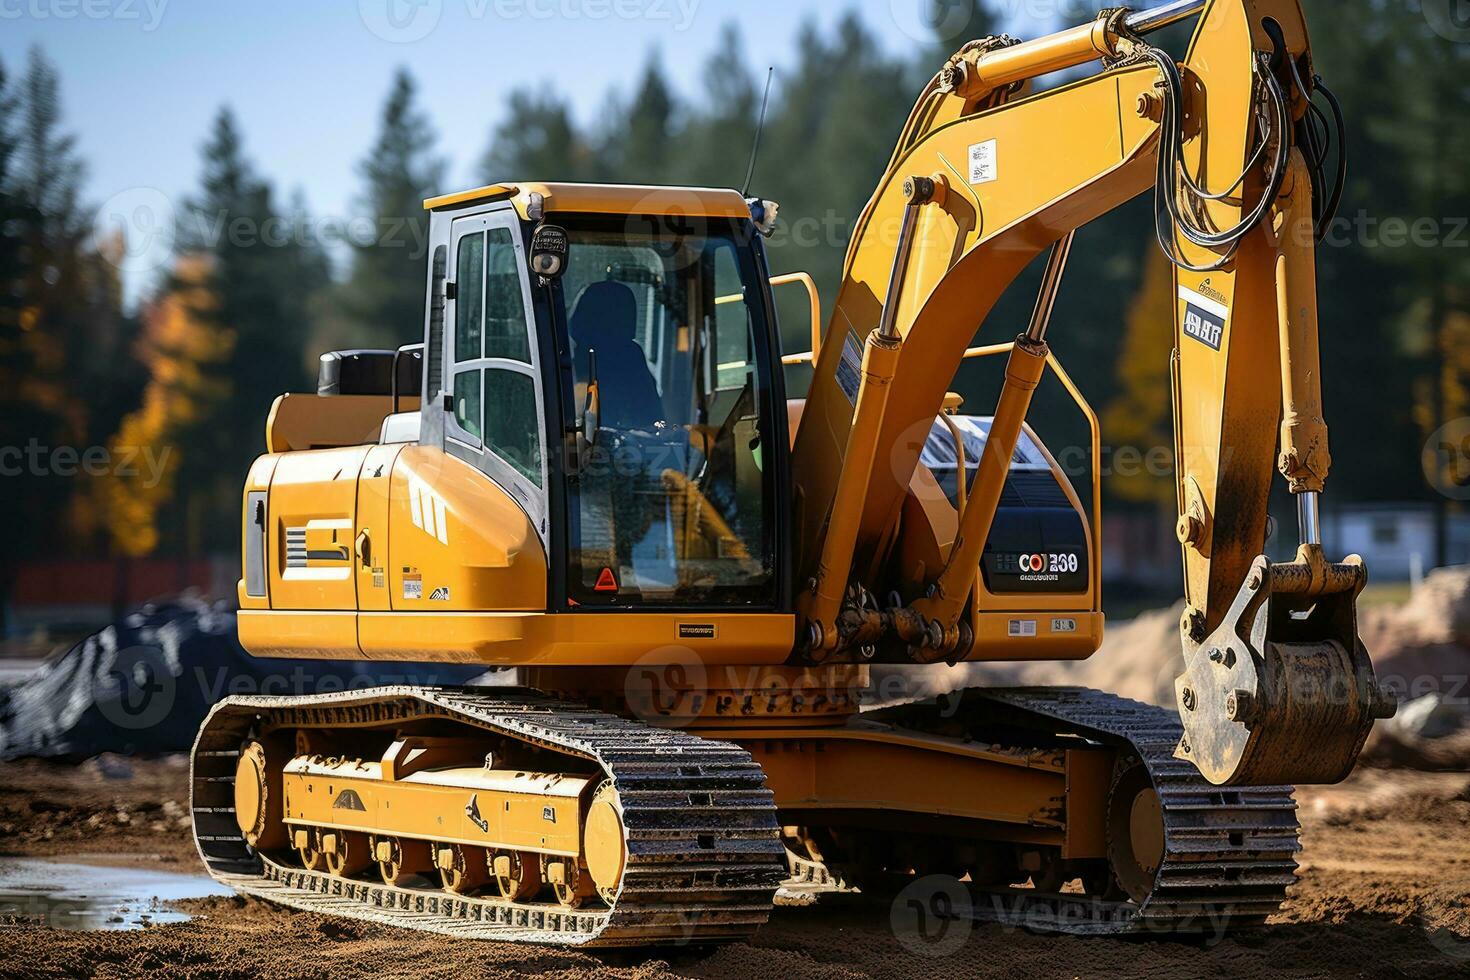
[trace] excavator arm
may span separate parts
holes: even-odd
[[[974,640],[967,615],[983,550],[1033,393],[1047,369],[1050,313],[1077,228],[1152,189],[1160,244],[1174,264],[1177,305],[1173,381],[1180,536],[1188,607],[1180,627],[1186,667],[1177,685],[1185,736],[1177,749],[1215,783],[1336,782],[1348,773],[1375,718],[1393,713],[1393,699],[1378,688],[1355,626],[1355,600],[1367,577],[1360,559],[1326,560],[1316,514],[1329,463],[1318,362],[1314,252],[1326,202],[1325,157],[1312,98],[1318,86],[1299,0],[1181,0],[1150,11],[1105,10],[1093,23],[1028,43],[995,37],[964,46],[920,95],[881,183],[859,219],[793,451],[796,560],[801,577],[799,656],[810,663],[839,662],[877,653],[882,659],[918,663],[965,660]],[[993,423],[947,559],[916,592],[881,605],[871,598],[901,536],[900,513],[926,437],[969,345],[1002,293],[1030,262],[1051,248],[1035,315],[1012,346]],[[1299,499],[1301,547],[1294,562],[1273,564],[1263,556],[1273,462]],[[1182,63],[1148,43],[1149,32],[1188,17],[1199,17],[1195,36]],[[1031,78],[1100,60],[1104,68],[1091,77],[1028,97]]]

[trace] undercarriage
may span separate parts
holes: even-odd
[[[588,708],[529,689],[393,688],[299,698],[237,697],[220,703],[201,731],[193,759],[193,814],[197,843],[212,876],[237,890],[294,907],[460,936],[592,946],[730,941],[748,937],[766,921],[780,885],[821,882],[881,898],[924,876],[941,875],[970,892],[979,917],[1017,919],[1031,927],[1074,933],[1187,932],[1257,925],[1278,908],[1294,878],[1298,826],[1290,788],[1219,789],[1172,755],[1181,730],[1174,713],[1084,689],[970,689],[936,701],[879,710],[729,723],[680,718],[681,729]]]

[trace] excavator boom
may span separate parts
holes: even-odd
[[[1216,783],[1331,782],[1346,776],[1374,718],[1392,712],[1356,633],[1352,609],[1366,577],[1359,560],[1329,564],[1321,547],[1318,505],[1329,463],[1318,363],[1314,253],[1323,204],[1324,152],[1307,120],[1320,89],[1298,0],[1214,0],[1176,3],[1141,13],[1105,11],[1095,22],[1025,44],[992,38],[963,47],[920,96],[886,173],[858,224],[793,451],[801,651],[814,662],[841,660],[859,649],[896,662],[970,659],[975,653],[974,595],[1011,459],[1035,390],[1048,367],[1047,320],[1075,229],[1152,189],[1161,246],[1175,266],[1176,330],[1173,371],[1179,521],[1188,607],[1181,626],[1186,668],[1177,688],[1186,732],[1178,750]],[[895,569],[903,510],[932,418],[941,411],[947,386],[998,298],[1025,267],[1049,246],[1054,248],[1033,322],[1013,343],[997,408],[958,530],[941,568]],[[1273,461],[1299,499],[1302,549],[1295,562],[1274,565],[1263,558]],[[1196,14],[1200,21],[1183,63],[1151,45],[1143,34]],[[1105,68],[1092,77],[1026,97],[1032,78],[1100,59]],[[886,608],[868,599],[896,581],[905,583]]]

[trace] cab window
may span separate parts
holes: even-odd
[[[771,399],[756,361],[765,349],[764,293],[756,278],[755,260],[733,222],[701,221],[682,224],[663,220],[570,224],[568,269],[560,281],[578,410],[585,404],[589,385],[597,383],[597,425],[593,444],[570,487],[569,589],[579,605],[687,604],[772,601],[775,561],[769,502],[775,493],[763,456]]]
[[[493,478],[503,475],[502,465],[537,488],[544,487],[541,412],[524,294],[522,265],[511,226],[482,219],[465,219],[474,230],[457,237],[455,330],[452,393],[454,429],[449,434],[460,443],[483,454],[483,467]]]

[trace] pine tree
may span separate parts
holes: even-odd
[[[609,178],[609,174],[602,172],[586,140],[578,133],[567,103],[558,96],[541,91],[517,90],[510,94],[506,119],[494,129],[489,147],[482,158],[479,170],[482,179],[488,183],[518,180],[575,181]]]
[[[683,145],[675,135],[675,99],[656,54],[649,58],[635,95],[625,110],[610,113],[614,128],[610,135],[604,155],[613,170],[612,179],[628,183],[665,183],[679,166],[669,155]]]
[[[367,184],[362,199],[363,210],[373,218],[374,240],[353,242],[351,276],[341,296],[344,311],[354,327],[355,346],[397,347],[420,339],[425,311],[425,250],[428,233],[428,217],[422,206],[423,199],[441,191],[444,163],[432,153],[435,137],[428,118],[417,106],[417,86],[408,71],[399,69],[382,112],[377,141],[358,169]]]
[[[230,362],[205,358],[199,363],[205,384],[217,395],[196,425],[183,430],[176,445],[179,502],[169,511],[178,517],[173,525],[160,529],[161,540],[192,554],[207,548],[226,550],[239,546],[233,524],[212,519],[212,515],[232,512],[237,506],[239,476],[262,450],[265,418],[277,393],[302,387],[309,380],[301,368],[303,339],[308,335],[311,293],[326,285],[327,267],[319,246],[292,233],[293,219],[276,211],[270,184],[258,176],[244,153],[243,140],[233,113],[227,107],[218,113],[204,148],[200,193],[189,201],[178,237],[183,269],[193,269],[196,256],[206,271],[201,282],[172,282],[167,290],[189,309],[189,316],[216,346],[234,350]]]
[[[15,128],[19,107],[6,68],[0,62],[0,446],[8,451],[23,447],[29,435],[39,431],[50,416],[25,398],[26,379],[32,377],[35,352],[34,320],[22,291],[28,279],[25,257],[25,237],[21,230],[30,218],[17,185],[19,138]],[[11,532],[0,536],[0,632],[4,632],[7,600],[18,560],[35,534],[24,535],[24,527],[12,527]],[[6,459],[7,470],[0,479],[5,479],[7,499],[28,514],[36,498],[34,483],[26,474],[11,471],[12,460]]]
[[[687,128],[682,159],[679,166],[681,182],[721,187],[740,187],[756,127],[761,92],[745,61],[742,36],[735,24],[726,24],[722,29],[715,50],[702,71],[704,82],[704,103]]]

